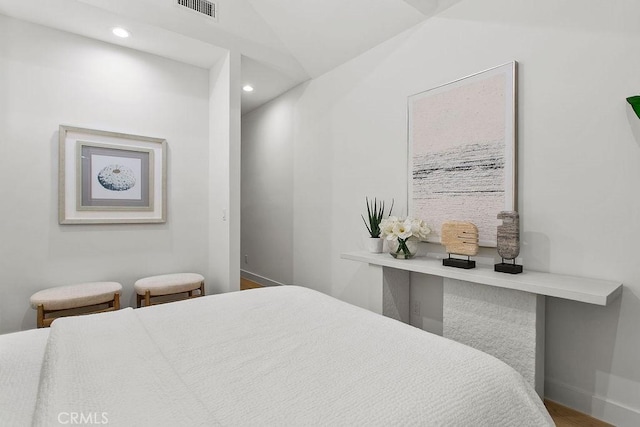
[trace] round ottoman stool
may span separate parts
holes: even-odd
[[[120,310],[120,296],[122,289],[121,284],[116,282],[88,282],[51,288],[39,291],[31,296],[30,301],[32,308],[37,309],[37,328],[48,327],[57,318],[71,315],[86,314]]]
[[[144,298],[145,306],[153,305],[150,298],[169,295],[186,294],[185,298],[191,298],[204,296],[204,276],[194,273],[177,273],[175,274],[170,274],[147,277],[137,280],[134,285],[137,296],[137,307],[141,307]],[[194,294],[195,290],[199,290],[199,294]]]

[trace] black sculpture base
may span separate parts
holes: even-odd
[[[475,268],[476,264],[475,261],[467,259],[467,260],[462,259],[458,259],[449,257],[442,260],[443,266],[456,267],[456,268],[469,269]]]
[[[503,261],[503,263],[499,263],[494,265],[494,271],[499,272],[514,274],[518,274],[523,272],[523,266],[521,265],[504,263]]]

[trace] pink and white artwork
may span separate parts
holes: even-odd
[[[497,214],[503,210],[515,210],[515,89],[516,63],[512,62],[409,97],[409,215],[425,220],[433,230],[427,241],[440,242],[440,231],[442,223],[453,220],[471,222],[478,227],[480,246],[495,247],[497,242]]]

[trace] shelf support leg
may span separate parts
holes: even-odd
[[[500,288],[453,279],[445,278],[443,282],[443,336],[470,346],[490,354],[511,366],[527,380],[540,396],[544,396],[545,296],[516,290]]]
[[[410,271],[396,269],[388,267],[383,267],[383,286],[382,293],[383,307],[382,315],[410,324]]]

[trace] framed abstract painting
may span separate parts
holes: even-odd
[[[516,159],[517,109],[516,105],[517,65],[514,61],[408,97],[408,188],[409,214],[427,222],[433,231],[427,241],[440,242],[440,231],[442,223],[452,220],[473,222],[478,228],[480,246],[495,247],[497,242],[497,214],[502,211],[516,209]]]
[[[166,223],[166,141],[162,139],[60,125],[59,134],[59,224],[116,223]]]

